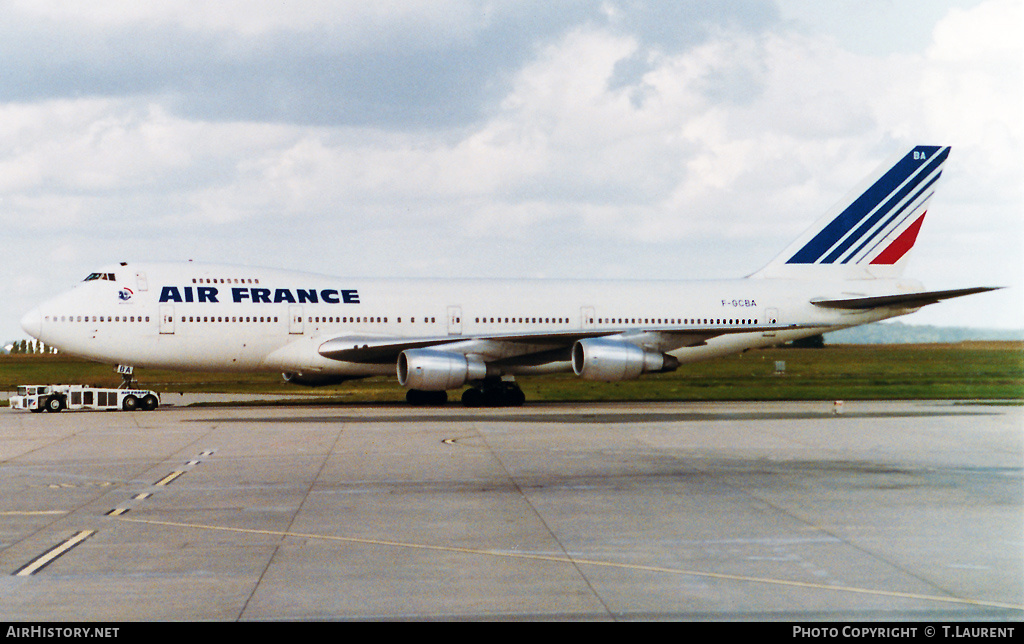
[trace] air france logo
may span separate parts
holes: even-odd
[[[132,299],[133,291],[126,287],[124,287],[119,290],[118,295],[119,301],[126,302]]]
[[[271,304],[278,303],[301,304],[305,303],[346,304],[360,304],[359,292],[354,289],[294,289],[280,288],[276,289],[262,288],[236,287],[230,289],[230,298],[233,303]],[[159,302],[204,303],[220,303],[221,294],[217,287],[188,287],[164,286],[161,290]]]

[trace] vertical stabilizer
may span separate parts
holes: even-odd
[[[895,157],[881,166],[823,216],[808,230],[766,266],[750,277],[806,279],[852,279],[895,278],[901,274],[908,254],[915,242],[950,148],[935,146],[918,146],[901,156]]]

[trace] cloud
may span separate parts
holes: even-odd
[[[57,2],[7,2],[4,22],[0,26],[0,50],[5,60],[5,76],[0,85],[0,96],[7,100],[32,101],[100,96],[159,100],[178,114],[192,119],[269,121],[310,125],[354,125],[405,129],[461,126],[479,117],[487,100],[500,90],[502,75],[515,69],[532,51],[535,45],[592,12],[588,3],[496,2],[480,3],[457,0],[402,2],[310,2],[297,5],[274,2],[201,2],[133,3],[120,0],[99,0],[84,6]]]
[[[8,100],[35,101],[97,96],[156,99],[176,113],[192,119],[268,121],[319,126],[381,127],[390,129],[457,128],[480,122],[507,92],[510,78],[543,47],[584,24],[642,36],[645,50],[676,50],[708,38],[720,22],[755,29],[774,18],[769,4],[745,0],[720,3],[712,13],[702,1],[651,5],[628,0],[545,2],[538,0],[494,0],[484,3],[467,0],[389,0],[382,2],[306,2],[295,5],[265,0],[214,3],[191,1],[149,3],[103,0],[77,6],[54,0],[8,0],[0,34],[0,51],[6,62],[0,94]]]
[[[0,83],[0,175],[0,222],[29,232],[11,266],[45,276],[41,283],[65,284],[70,265],[80,272],[113,259],[190,258],[290,266],[330,273],[638,277],[737,276],[755,270],[887,156],[915,143],[953,144],[954,152],[923,236],[940,252],[914,257],[936,282],[999,277],[998,264],[1020,259],[1020,245],[1005,231],[1020,231],[1021,47],[1004,26],[1020,20],[1018,2],[992,0],[948,12],[921,46],[854,48],[834,32],[800,23],[766,3],[490,2],[307,3],[291,13],[275,2],[167,3],[99,2],[73,6],[42,0],[1,5],[10,19],[0,26],[0,55],[11,61]],[[977,255],[987,254],[971,277],[948,259]],[[27,308],[33,301],[19,291],[11,308]],[[1020,325],[1015,302],[1002,325]],[[836,13],[860,9],[837,2]]]

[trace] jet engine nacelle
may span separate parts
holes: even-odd
[[[658,352],[647,351],[636,345],[625,341],[606,338],[591,338],[577,341],[572,350],[572,366],[576,375],[586,380],[611,382],[634,379],[647,372],[662,372],[675,370],[679,365],[679,361],[672,356]]]
[[[409,349],[400,353],[397,364],[397,372],[399,383],[409,389],[425,391],[441,391],[457,388],[472,380],[482,380],[489,374],[486,364],[480,359],[456,353],[430,349]]]

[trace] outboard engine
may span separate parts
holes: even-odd
[[[648,351],[639,346],[625,341],[607,338],[590,338],[577,341],[573,347],[571,356],[573,370],[576,375],[586,380],[611,382],[636,379],[643,373],[672,371],[679,367],[679,361],[674,357],[663,353]]]

